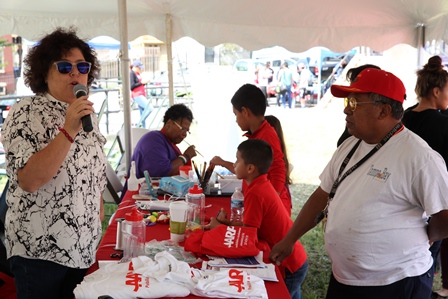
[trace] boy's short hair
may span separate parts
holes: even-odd
[[[241,143],[237,148],[242,158],[246,164],[251,164],[255,165],[258,169],[260,175],[268,173],[268,171],[272,163],[273,157],[272,149],[270,145],[266,141],[259,139],[250,139]]]
[[[252,84],[245,84],[238,89],[235,93],[231,100],[233,107],[240,112],[242,111],[242,106],[248,109],[256,116],[264,116],[266,109],[266,100],[264,95],[260,88]]]

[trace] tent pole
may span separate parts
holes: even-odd
[[[168,12],[166,15],[165,23],[166,27],[166,40],[168,64],[168,71],[169,93],[169,104],[170,106],[174,105],[174,98],[173,77],[173,66],[172,45],[172,33],[171,20],[171,16]]]
[[[425,28],[426,30],[425,24],[421,23],[420,23],[418,24],[417,25],[417,69],[419,69],[421,68],[423,64],[422,61],[423,51],[425,44]]]
[[[125,149],[126,167],[126,172],[129,168],[131,163],[132,151],[131,118],[130,91],[130,74],[129,69],[130,61],[128,51],[128,43],[127,20],[127,13],[126,0],[118,0],[118,5],[119,21],[121,57],[122,81],[122,94],[123,100],[124,122]]]
[[[322,49],[319,50],[318,66],[318,79],[319,85],[318,93],[317,104],[319,104],[321,99],[322,93],[322,86],[321,77],[322,59]]]

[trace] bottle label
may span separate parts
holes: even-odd
[[[243,208],[244,204],[244,201],[240,199],[231,199],[231,208]]]
[[[170,220],[170,232],[174,234],[185,234],[186,226],[186,221],[182,222],[178,222],[176,221]]]

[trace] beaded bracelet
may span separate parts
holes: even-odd
[[[59,126],[58,125],[58,130],[64,134],[68,140],[72,143],[74,143],[74,139],[70,136],[66,130]]]
[[[180,158],[183,162],[183,164],[186,164],[187,162],[186,156],[185,158],[183,155],[179,155],[178,158]]]

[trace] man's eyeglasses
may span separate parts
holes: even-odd
[[[190,134],[190,131],[188,129],[184,129],[181,125],[176,122],[177,121],[172,120],[173,123],[176,124],[177,127],[184,133]]]
[[[365,102],[358,102],[355,98],[351,97],[349,98],[344,98],[344,107],[348,107],[347,106],[352,110],[350,111],[355,111],[357,106],[357,105],[364,104],[374,104],[376,103],[371,101]]]
[[[80,74],[87,74],[90,72],[91,64],[90,62],[83,61],[81,62],[73,63],[66,61],[60,61],[58,62],[54,62],[54,64],[59,73],[64,74],[69,74],[72,70],[75,64],[78,70]]]

